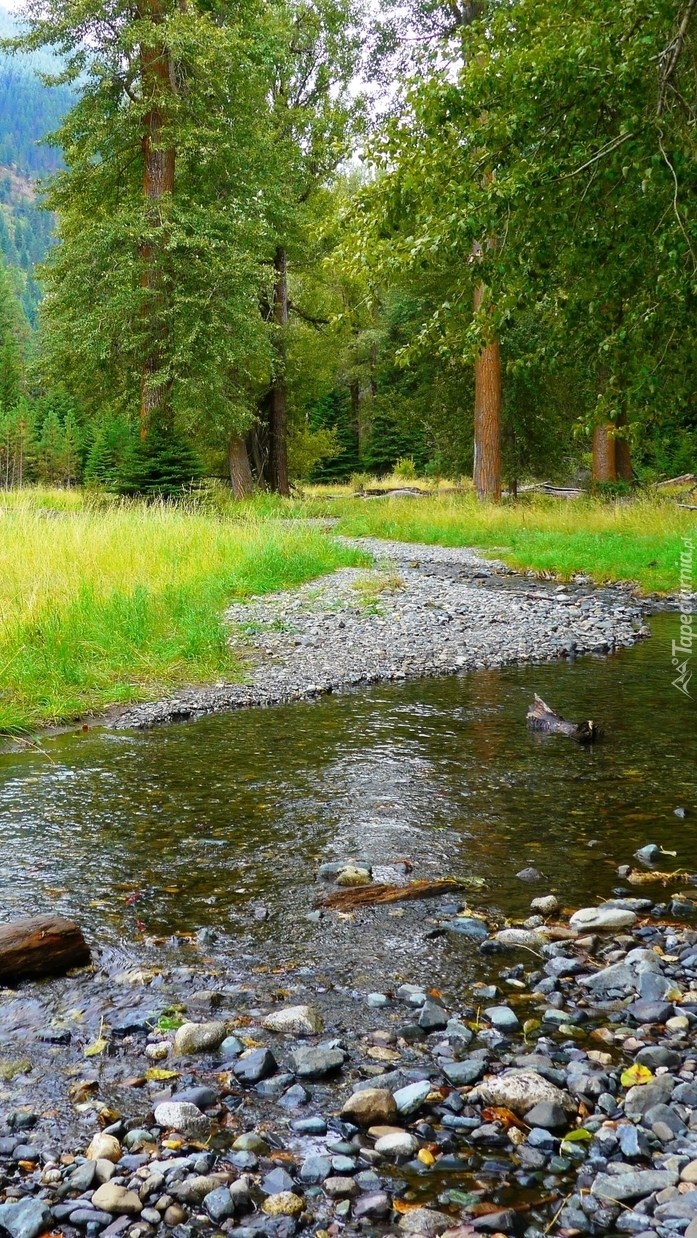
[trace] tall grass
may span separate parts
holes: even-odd
[[[552,571],[567,579],[577,573],[587,573],[597,580],[634,580],[647,592],[671,593],[679,589],[678,557],[686,535],[697,539],[697,513],[682,509],[669,500],[648,499],[612,503],[591,499],[566,500],[538,498],[511,504],[480,504],[472,494],[412,500],[337,501],[331,507],[342,518],[336,532],[351,536],[372,536],[451,546],[477,546],[495,552],[513,567]]]
[[[106,504],[93,507],[76,492],[32,492],[10,497],[0,508],[0,731],[19,732],[41,724],[59,723],[112,705],[148,699],[184,684],[241,676],[228,644],[223,608],[232,599],[291,586],[360,558],[315,528],[284,526],[276,520],[251,516],[236,522],[199,510]]]

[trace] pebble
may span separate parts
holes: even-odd
[[[210,1131],[210,1120],[194,1105],[186,1102],[180,1103],[170,1101],[158,1105],[155,1110],[155,1120],[157,1124],[165,1128],[171,1128],[194,1138],[206,1138]]]
[[[422,1080],[399,1089],[392,1095],[399,1114],[405,1117],[410,1116],[419,1110],[432,1089],[429,1080]]]
[[[333,1048],[325,1048],[319,1046],[315,1048],[306,1048],[298,1049],[293,1055],[293,1065],[298,1078],[312,1080],[321,1079],[340,1070],[345,1060],[345,1055],[342,1050]]]
[[[375,1151],[391,1159],[405,1158],[418,1151],[420,1141],[407,1132],[396,1132],[380,1137],[375,1144]]]
[[[174,1052],[179,1056],[186,1056],[217,1049],[226,1037],[226,1026],[223,1022],[196,1023],[190,1022],[182,1025],[176,1032],[174,1042]]]
[[[453,1219],[450,1215],[426,1208],[415,1208],[406,1213],[399,1221],[399,1228],[405,1233],[422,1236],[420,1238],[434,1238],[452,1227]]]
[[[102,1159],[115,1163],[119,1160],[122,1154],[121,1146],[118,1140],[114,1136],[99,1132],[93,1138],[87,1150],[87,1157],[92,1160],[96,1161]]]
[[[299,1216],[304,1207],[304,1200],[292,1191],[284,1191],[277,1194],[268,1196],[261,1205],[263,1212],[270,1216]]]
[[[388,1123],[393,1121],[397,1117],[398,1111],[394,1097],[389,1090],[371,1087],[354,1093],[345,1103],[341,1111],[342,1118],[348,1119],[362,1126],[369,1127],[379,1122]]]
[[[94,1207],[105,1212],[129,1215],[138,1215],[142,1209],[142,1204],[137,1194],[123,1186],[108,1182],[100,1186],[93,1194],[91,1202]]]
[[[35,1238],[50,1226],[51,1218],[51,1211],[41,1199],[24,1198],[16,1203],[10,1202],[0,1205],[0,1225],[10,1234],[11,1238]]]
[[[267,1047],[248,1051],[235,1062],[234,1073],[241,1082],[253,1085],[270,1076],[277,1070],[277,1062],[272,1052]]]
[[[569,922],[571,928],[584,932],[600,930],[618,930],[631,927],[636,923],[637,917],[634,911],[613,907],[602,906],[594,908],[582,908],[572,915]]]
[[[479,1095],[490,1105],[504,1106],[522,1117],[536,1105],[545,1101],[564,1109],[576,1108],[568,1094],[562,1091],[543,1076],[532,1070],[509,1070],[497,1076],[490,1076],[478,1089]]]
[[[309,1005],[301,1005],[274,1012],[263,1019],[262,1025],[266,1030],[303,1037],[321,1034],[323,1027],[323,1022],[318,1012]]]

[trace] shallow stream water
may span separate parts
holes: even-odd
[[[304,919],[321,891],[316,882],[317,863],[352,856],[381,864],[409,857],[415,877],[474,877],[468,905],[497,917],[526,915],[533,895],[554,891],[567,908],[607,897],[619,883],[614,871],[639,847],[652,841],[678,853],[659,867],[697,869],[697,706],[671,685],[670,641],[676,631],[677,615],[654,617],[653,638],[613,657],[506,669],[392,685],[265,710],[250,710],[144,732],[79,731],[47,741],[45,751],[0,755],[1,903],[3,918],[54,910],[77,919],[94,945],[137,954],[143,943],[171,963],[187,946],[186,935],[207,927],[217,930],[222,954],[282,965],[334,959],[357,986],[368,969],[373,988],[405,972],[407,954],[454,978],[477,963],[470,943],[426,939],[415,930],[432,925],[438,906],[423,903],[359,913],[353,922],[328,917],[318,926]],[[571,719],[595,718],[606,735],[593,749],[526,731],[525,712],[535,690]],[[527,865],[539,869],[543,880],[532,886],[515,877]],[[254,919],[260,903],[269,918]]]

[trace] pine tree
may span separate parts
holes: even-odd
[[[131,432],[126,418],[110,416],[97,422],[92,432],[92,440],[87,453],[84,470],[84,479],[87,484],[102,486],[108,490],[117,490],[124,467],[125,459],[131,444]]]
[[[151,497],[174,497],[181,496],[185,488],[197,482],[202,476],[202,464],[187,438],[170,427],[151,426],[146,436],[134,436],[118,481],[118,488],[121,493]]]
[[[322,428],[335,429],[340,450],[338,454],[316,465],[311,474],[311,482],[346,481],[360,468],[358,433],[352,418],[350,394],[344,390],[334,390],[318,401],[310,411],[310,427],[314,430]]]
[[[37,474],[40,481],[47,485],[55,485],[64,479],[65,443],[65,435],[56,410],[50,409],[44,421],[37,449]]]

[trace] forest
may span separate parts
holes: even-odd
[[[474,1],[267,0],[118,3],[29,0],[18,25],[5,29],[0,77],[0,249],[0,486],[83,484],[131,495],[172,495],[207,478],[225,478],[239,499],[263,488],[286,496],[299,481],[361,483],[396,470],[402,478],[472,478],[479,497],[496,501],[532,478],[583,484],[609,494],[696,468],[697,394],[694,372],[697,265],[695,0],[598,0]]]

